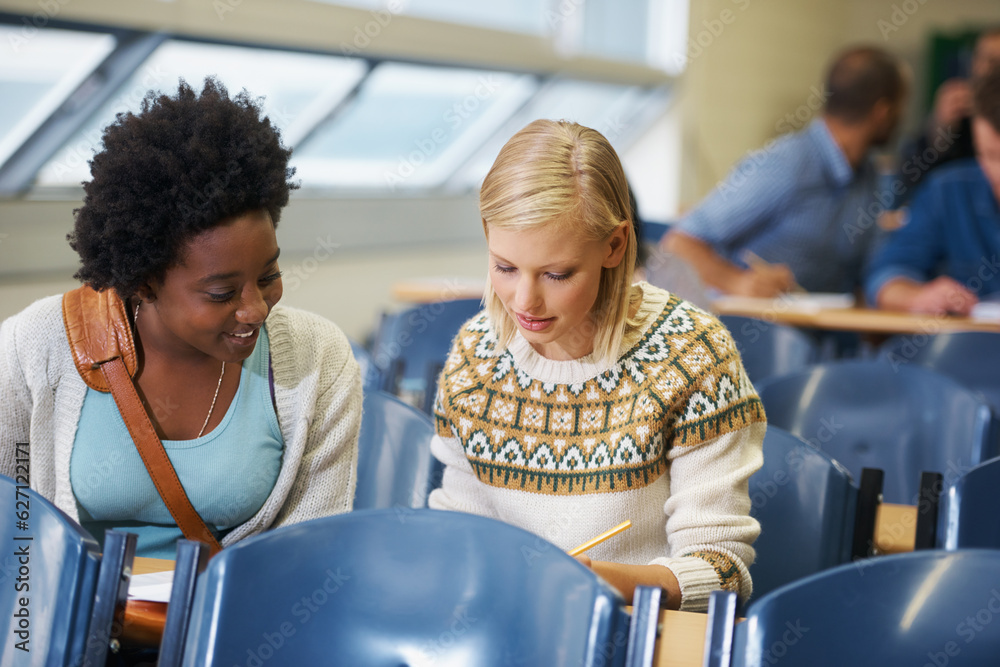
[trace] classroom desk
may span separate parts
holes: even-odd
[[[462,299],[479,299],[483,296],[485,285],[485,279],[451,276],[417,278],[397,282],[391,286],[391,297],[400,302],[417,304]]]
[[[790,300],[724,296],[712,301],[712,312],[721,315],[739,315],[794,326],[816,329],[888,335],[901,334],[932,334],[948,331],[979,331],[1000,332],[1000,321],[978,320],[966,317],[920,315],[863,308],[846,308],[814,309],[801,306]],[[406,303],[424,303],[438,301],[482,297],[485,280],[465,277],[428,277],[400,281],[394,284],[391,292],[393,299]]]
[[[878,552],[882,554],[892,554],[913,551],[915,542],[915,538],[918,508],[916,506],[882,503],[877,509],[874,543]]]
[[[157,647],[160,643],[166,618],[167,603],[138,600],[129,600],[126,605],[123,623],[123,643],[129,646],[140,647]],[[145,574],[172,570],[174,566],[174,561],[170,560],[140,557],[136,557],[133,563],[132,574]]]
[[[1000,322],[973,319],[966,317],[924,315],[860,308],[809,309],[800,307],[788,300],[723,296],[712,302],[712,311],[720,315],[739,315],[792,326],[826,330],[889,335],[902,334],[933,334],[949,331],[979,331],[1000,332]]]

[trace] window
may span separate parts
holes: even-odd
[[[543,89],[476,153],[467,166],[457,175],[453,185],[457,187],[477,187],[485,176],[504,143],[527,123],[538,118],[573,121],[593,128],[605,135],[617,150],[621,151],[644,126],[637,123],[640,114],[646,111],[649,104],[661,105],[663,96],[658,92],[634,86],[624,86],[568,80],[553,80]]]
[[[322,126],[298,148],[293,156],[293,163],[304,185],[338,186],[352,188],[387,188],[391,190],[433,187],[441,183],[484,141],[521,106],[537,87],[534,77],[487,71],[387,63],[374,69],[347,108]]]
[[[198,91],[206,75],[215,74],[232,94],[245,88],[254,95],[264,97],[264,111],[281,131],[284,144],[292,147],[299,141],[354,89],[367,70],[366,62],[358,59],[173,40],[168,40],[159,47],[85,124],[83,128],[39,171],[37,183],[44,186],[77,184],[89,178],[88,162],[99,147],[102,130],[113,121],[118,112],[137,111],[146,92],[153,89],[168,93],[175,92],[181,76]]]
[[[22,27],[0,25],[0,101],[0,165],[57,109],[115,47],[116,40],[111,35],[76,31],[31,28],[29,32]]]

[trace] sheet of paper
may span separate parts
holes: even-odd
[[[974,305],[971,311],[970,315],[973,319],[987,321],[1000,321],[1000,302],[983,301]]]
[[[130,582],[128,593],[129,599],[163,602],[169,602],[174,571],[159,572],[133,575]]]
[[[848,293],[787,293],[774,298],[758,298],[727,295],[722,296],[714,301],[714,307],[722,310],[727,308],[738,309],[764,310],[770,308],[779,308],[784,311],[791,311],[809,313],[814,313],[822,310],[851,308],[855,306],[855,299],[853,295]]]

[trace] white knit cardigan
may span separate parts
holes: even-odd
[[[282,464],[276,484],[263,506],[253,517],[227,534],[222,545],[226,546],[267,529],[351,510],[355,491],[358,442],[362,408],[362,391],[359,367],[353,357],[348,339],[334,324],[315,314],[275,305],[265,323],[269,337],[278,421],[284,441]],[[70,458],[87,387],[73,364],[62,318],[62,295],[43,298],[0,324],[0,474],[14,477],[17,443],[29,443],[31,488],[51,500],[74,520],[80,520],[70,481]]]

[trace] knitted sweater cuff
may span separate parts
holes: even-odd
[[[677,579],[681,592],[680,611],[707,612],[709,595],[712,591],[721,589],[718,575],[715,569],[703,559],[696,557],[684,557],[680,558],[656,558],[650,563],[668,567]]]

